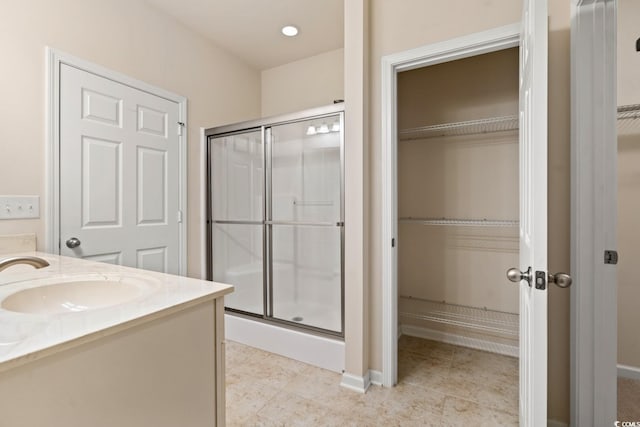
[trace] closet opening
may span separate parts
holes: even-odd
[[[505,49],[400,72],[397,76],[397,282],[397,311],[398,333],[397,361],[398,383],[428,388],[448,395],[457,406],[464,405],[518,420],[518,398],[519,286],[506,280],[505,271],[519,263],[519,117],[519,47]]]

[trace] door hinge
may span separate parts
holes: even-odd
[[[612,264],[614,265],[618,263],[618,255],[617,251],[613,250],[605,250],[604,255],[604,263],[607,264]]]
[[[391,243],[392,248],[395,247],[395,238],[392,238]]]
[[[185,127],[185,123],[183,122],[177,122],[178,126],[177,131],[178,136],[182,136],[183,134],[183,128]]]
[[[182,223],[183,221],[183,214],[181,210],[179,210],[177,214],[177,221],[178,223]]]

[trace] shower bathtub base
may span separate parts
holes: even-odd
[[[250,319],[239,315],[225,314],[225,335],[226,339],[257,348],[321,368],[340,373],[344,371],[345,349],[344,341],[307,333],[271,324]]]

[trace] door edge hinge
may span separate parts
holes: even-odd
[[[394,248],[395,246],[395,238],[392,238],[391,241],[391,247]]]
[[[183,221],[183,214],[182,210],[178,210],[177,215],[177,221],[178,223],[182,223]]]
[[[607,264],[616,265],[618,262],[618,252],[615,250],[605,250],[604,253],[604,263]]]
[[[183,134],[183,130],[185,126],[185,123],[183,122],[177,122],[178,126],[177,131],[178,136],[182,136]]]

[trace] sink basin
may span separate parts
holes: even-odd
[[[79,280],[75,281],[55,283],[22,290],[9,295],[1,302],[0,306],[6,310],[23,313],[54,314],[77,312],[97,309],[121,304],[137,298],[143,295],[144,289],[138,281],[92,280]]]

